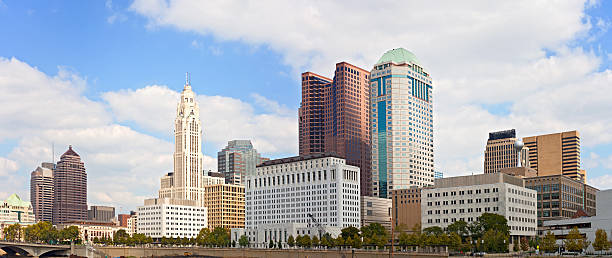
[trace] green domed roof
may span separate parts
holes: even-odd
[[[377,64],[388,62],[390,61],[397,64],[413,62],[414,63],[419,64],[419,62],[415,55],[411,52],[403,48],[397,48],[388,51],[378,60]]]
[[[23,201],[18,195],[14,194],[12,194],[5,202],[12,206],[27,207],[31,206],[31,203],[26,201]]]

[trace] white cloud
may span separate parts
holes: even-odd
[[[0,158],[0,177],[5,176],[10,176],[8,175],[16,171],[19,167],[17,163],[15,161],[1,157]]]
[[[612,189],[612,175],[608,174],[604,174],[604,175],[587,179],[588,184],[597,188],[601,190],[610,189]]]

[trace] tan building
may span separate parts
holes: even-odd
[[[408,189],[399,189],[391,191],[392,209],[392,214],[393,227],[396,228],[401,225],[405,226],[405,230],[412,230],[415,226],[420,225],[421,221],[421,188],[413,187]]]
[[[582,182],[586,182],[586,171],[580,168],[580,136],[577,130],[565,132],[543,135],[527,137],[523,138],[525,146],[529,148],[529,157],[530,167],[536,170],[539,176],[557,175],[561,174]]]
[[[219,227],[228,229],[235,228],[244,228],[245,224],[245,187],[240,185],[222,184],[212,185],[206,186],[204,205],[208,210],[208,227],[212,229]]]
[[[54,185],[53,170],[56,164],[44,162],[31,173],[30,190],[30,198],[37,221],[45,221],[52,222],[54,193]]]
[[[376,197],[362,196],[361,199],[361,227],[369,225],[373,223],[378,223],[384,226],[390,233],[391,227],[391,220],[392,200],[387,198],[380,198]]]
[[[538,194],[537,200],[538,220],[538,225],[542,226],[542,221],[572,218],[573,217],[581,214],[580,210],[584,211],[589,216],[594,216],[596,212],[596,194],[599,190],[598,189],[563,175],[549,175],[529,178],[525,178],[525,187],[531,189],[536,190]]]
[[[515,147],[515,142],[517,141],[515,129],[508,130],[489,133],[489,137],[487,143],[485,151],[484,168],[484,173],[498,173],[501,169],[508,168],[517,167],[518,156]],[[523,148],[521,152],[521,167],[530,167],[529,160],[527,157],[529,152],[528,148]]]

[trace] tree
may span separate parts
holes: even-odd
[[[341,235],[340,235],[334,240],[334,244],[337,246],[341,246],[345,245],[345,242],[344,237],[343,239]]]
[[[239,239],[239,245],[244,248],[245,247],[249,245],[249,239],[246,235],[242,235]]]
[[[306,236],[301,237],[301,246],[306,248],[310,248],[311,246],[311,239],[309,235],[304,235]]]
[[[360,237],[356,234],[355,234],[353,238],[353,240],[352,247],[357,249],[361,249],[362,247],[362,242]]]
[[[282,247],[283,249],[282,244],[280,240],[277,242],[278,249],[282,249]]]
[[[341,230],[341,234],[342,238],[346,239],[355,235],[355,234],[359,235],[359,229],[358,229],[354,227],[350,226],[350,227],[345,228]]]
[[[513,247],[513,251],[515,252],[519,252],[520,250],[519,244],[518,243],[514,243]]]
[[[423,229],[423,233],[425,234],[439,236],[443,234],[444,232],[442,228],[437,226],[432,226],[434,227],[430,227]]]
[[[462,240],[460,236],[457,232],[454,231],[450,233],[449,237],[449,241],[448,246],[449,246],[451,250],[457,251],[461,251]]]
[[[236,247],[236,243],[234,239],[231,244],[233,246],[231,247]]]
[[[597,229],[596,234],[596,236],[593,244],[592,244],[595,251],[606,251],[610,249],[610,242],[608,242],[607,235],[606,231],[602,229]]]
[[[403,248],[407,247],[407,246],[411,245],[410,240],[410,235],[405,232],[401,232],[398,238],[398,244]]]
[[[321,238],[320,242],[320,246],[327,248],[331,247],[330,246],[330,243],[329,238],[331,238],[325,235],[324,234]],[[326,234],[328,234],[327,232]]]
[[[275,244],[272,240],[271,238],[269,241],[268,247],[272,249],[273,248],[275,247]]]
[[[199,232],[196,238],[196,243],[200,246],[208,246],[212,244],[211,237],[211,233],[209,229],[207,228],[202,228]]]
[[[293,236],[291,234],[288,238],[287,243],[289,246],[290,247],[294,247],[295,243],[295,240]]]
[[[18,224],[14,224],[7,226],[9,227],[4,228],[3,233],[5,237],[6,240],[11,241],[21,240],[22,234],[22,229],[21,225],[17,223]]]
[[[483,239],[483,244],[482,248],[484,251],[493,253],[508,252],[508,240],[507,235],[503,234],[502,232],[496,231],[493,229],[488,229],[483,236],[482,241]]]
[[[564,241],[564,245],[566,246],[567,250],[575,252],[581,252],[582,250],[587,248],[590,243],[584,239],[584,238],[580,233],[577,227],[574,227],[568,234],[565,240]]]
[[[525,252],[529,250],[529,244],[527,238],[523,237],[522,237],[520,241],[520,246],[522,251],[526,251]]]
[[[313,236],[312,240],[311,241],[313,247],[318,247],[320,243],[319,240],[320,239],[316,236]]]
[[[556,243],[556,238],[554,234],[550,231],[548,231],[542,241],[541,245],[541,249],[545,252],[551,253],[556,251],[558,249],[558,245]]]
[[[345,241],[344,245],[348,246],[352,246],[353,244],[353,240],[349,235],[349,237],[345,239]]]
[[[500,232],[504,235],[509,235],[509,228],[507,223],[507,219],[504,216],[496,214],[490,213],[484,213],[479,217],[478,222],[481,226],[483,230],[483,232],[486,232],[492,229],[493,230]]]
[[[211,241],[212,239],[212,244],[216,246],[223,247],[228,246],[230,242],[230,237],[229,233],[226,228],[217,227],[213,229],[214,230],[210,233]]]
[[[462,241],[466,241],[465,240],[469,234],[468,223],[462,220],[458,220],[450,224],[446,229],[447,233],[453,233],[453,232],[457,234],[461,237]]]

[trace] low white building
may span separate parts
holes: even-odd
[[[604,190],[596,192],[596,216],[586,217],[581,217],[572,219],[554,220],[543,221],[543,234],[550,230],[557,238],[557,244],[562,245],[565,238],[574,227],[578,228],[578,229],[582,235],[586,236],[587,240],[593,243],[595,239],[596,230],[601,229],[605,230],[608,235],[608,241],[612,235],[612,208],[612,189]],[[594,251],[592,245],[586,251]]]
[[[60,230],[67,228],[71,226],[76,226],[79,230],[79,238],[85,242],[93,243],[95,238],[100,239],[105,238],[113,241],[114,233],[122,229],[126,231],[128,230],[124,227],[121,227],[112,222],[88,221],[70,221],[68,222],[57,225],[57,229]]]
[[[143,206],[138,207],[138,212],[136,230],[139,234],[143,234],[152,237],[155,241],[163,237],[170,238],[184,237],[191,238],[196,237],[201,229],[208,227],[207,218],[207,208],[196,205],[196,201],[164,198],[146,199]]]
[[[243,235],[248,235],[251,245],[258,246],[266,246],[270,240],[286,243],[288,236],[307,235],[320,237],[325,233],[329,233],[335,238],[343,228],[352,226],[360,229],[360,171],[358,167],[347,165],[344,159],[330,154],[314,154],[308,155],[267,161],[257,166],[256,174],[245,177],[246,195],[246,218],[245,229],[232,229],[232,240],[237,241]]]
[[[127,219],[127,233],[131,236],[134,234],[138,233],[137,229],[138,221],[138,213],[136,212]]]
[[[508,221],[512,243],[522,237],[535,237],[537,230],[537,210],[536,206],[537,192],[524,187],[523,179],[502,173],[492,173],[436,179],[433,187],[423,189],[421,195],[421,220],[422,228],[437,226],[444,228],[456,221],[460,220],[469,223],[475,222],[484,213],[492,213],[503,215]]]

